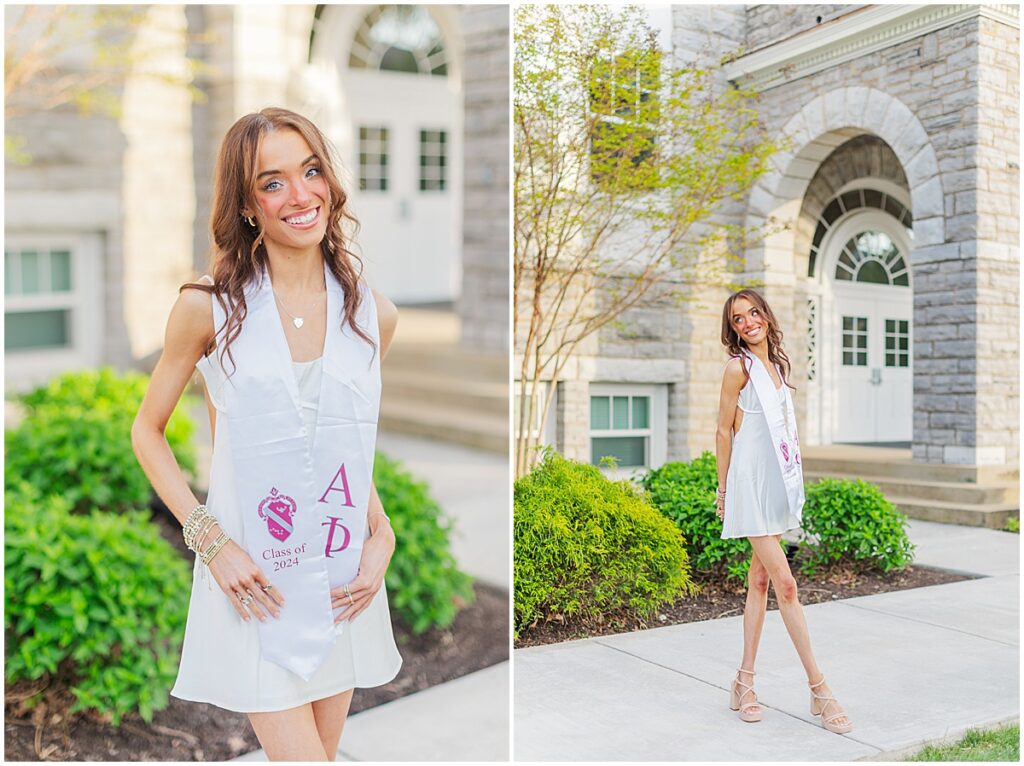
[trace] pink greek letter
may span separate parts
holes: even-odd
[[[325,548],[325,556],[331,559],[333,553],[343,551],[348,547],[351,537],[349,530],[340,523],[341,519],[337,517],[328,516],[329,521],[322,522],[321,526],[329,525],[326,547]],[[343,534],[343,540],[339,548],[332,548],[332,544],[335,531],[339,527]]]
[[[318,501],[322,503],[327,502],[326,497],[330,491],[338,491],[344,493],[345,501],[342,505],[346,507],[354,507],[351,496],[344,463],[342,463],[334,477],[333,477],[329,486]],[[340,476],[341,482],[341,487],[335,486],[335,482]]]

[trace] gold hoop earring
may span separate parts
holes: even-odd
[[[254,220],[251,216],[243,216],[244,220],[247,222],[250,227],[255,228],[256,228],[256,224]]]

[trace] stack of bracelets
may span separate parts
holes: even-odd
[[[214,525],[218,523],[217,519],[209,513],[205,505],[199,504],[188,516],[183,526],[183,536],[187,547],[195,553],[208,568],[210,562],[230,539],[221,529],[220,533],[204,552],[202,547]],[[206,570],[203,575],[206,579]]]

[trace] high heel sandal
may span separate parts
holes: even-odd
[[[750,708],[755,707],[761,708],[753,688],[752,684],[747,684],[740,680],[740,673],[749,673],[753,681],[754,672],[739,668],[730,690],[730,710],[739,711],[739,718],[746,722],[757,722],[761,720],[762,713],[760,709],[752,713]],[[754,699],[743,702],[743,700],[749,693]],[[737,687],[744,687],[743,691],[739,692]]]
[[[813,716],[821,716],[822,726],[833,733],[842,734],[849,733],[853,727],[845,712],[840,712],[830,715],[824,714],[831,702],[838,705],[838,701],[831,695],[820,695],[815,692],[816,688],[821,686],[826,680],[823,675],[821,680],[814,684],[809,684],[811,694],[810,711]],[[847,717],[847,724],[835,724],[834,721],[843,717]]]

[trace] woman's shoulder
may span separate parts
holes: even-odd
[[[203,274],[196,282],[182,286],[171,313],[168,325],[168,332],[181,333],[190,337],[203,339],[207,344],[214,336],[212,299],[210,292],[194,286],[196,284],[213,286],[213,279]]]
[[[375,303],[378,323],[379,335],[386,347],[394,334],[398,321],[398,309],[392,301],[375,289],[369,288]]]
[[[741,356],[732,356],[726,364],[724,370],[724,375],[726,379],[737,378],[744,381],[746,377],[746,366]]]

